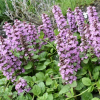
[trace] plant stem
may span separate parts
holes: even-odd
[[[87,91],[88,91],[89,88],[79,94],[66,99],[67,100],[72,99],[70,98],[74,98],[81,95]]]
[[[44,39],[42,40],[48,43],[57,51],[55,47],[49,42]]]
[[[89,88],[79,94],[66,99],[66,100],[70,100],[69,99],[77,97],[81,95],[87,91],[88,91]],[[91,86],[93,86],[97,83],[95,83]]]
[[[90,71],[89,72],[89,73],[91,80],[93,79]]]

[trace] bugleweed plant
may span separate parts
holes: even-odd
[[[0,100],[99,100],[100,88],[100,41],[100,24],[95,7],[90,6],[87,8],[88,18],[86,22],[84,18],[83,13],[77,6],[73,12],[70,7],[66,13],[67,19],[65,19],[59,6],[55,5],[52,10],[58,29],[53,30],[52,25],[50,19],[47,14],[42,14],[42,22],[44,23],[37,28],[32,23],[22,22],[16,19],[13,25],[7,22],[6,21],[3,27],[5,32],[6,32],[7,38],[0,37],[0,93]]]

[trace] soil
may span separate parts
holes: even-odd
[[[96,0],[93,5],[92,3],[91,6],[95,6],[98,13],[99,19],[100,21],[100,0]],[[4,36],[2,37],[6,38],[5,32],[3,30],[1,26],[0,28],[0,36]],[[85,12],[86,12],[87,8],[87,6],[83,7],[81,7],[82,11]]]

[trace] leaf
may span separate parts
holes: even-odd
[[[68,85],[71,87],[76,87],[77,86],[77,82],[75,81],[71,84]]]
[[[49,94],[46,100],[53,100],[53,95],[51,94]]]
[[[94,86],[90,86],[88,89],[88,92],[92,92],[94,88]]]
[[[47,69],[46,72],[48,74],[52,74],[53,73],[53,69]]]
[[[97,71],[100,71],[100,66],[96,66],[95,68],[94,66],[93,73],[99,72]]]
[[[28,100],[32,100],[32,96],[31,95],[27,93],[26,95],[28,99]]]
[[[52,53],[53,53],[53,48],[49,51]]]
[[[45,66],[49,65],[51,63],[49,59],[47,59],[44,63]]]
[[[26,71],[22,74],[28,74],[32,72],[32,70],[30,69]]]
[[[39,64],[38,66],[37,64],[36,70],[44,70],[46,67],[47,66],[43,64]]]
[[[4,92],[5,91],[5,87],[4,86],[0,86],[0,94]]]
[[[83,61],[86,65],[88,63],[89,59],[84,59]]]
[[[33,59],[36,59],[40,56],[36,55],[35,55],[34,54]]]
[[[34,75],[32,78],[34,82],[36,81],[36,77]]]
[[[74,36],[77,36],[77,39],[81,39],[81,37],[79,33],[74,33]]]
[[[88,72],[83,68],[79,70],[78,69],[77,76],[84,75]]]
[[[74,89],[78,90],[81,90],[84,86],[81,80],[79,81],[77,81],[77,87]]]
[[[28,63],[25,67],[24,65],[24,69],[28,69],[32,68],[33,64],[32,62],[28,62]]]
[[[40,37],[38,38],[43,39],[44,35],[43,31],[40,32]]]
[[[6,78],[2,78],[1,80],[0,78],[0,85],[2,85],[6,84],[7,81]]]
[[[43,100],[46,100],[48,96],[48,93],[45,93],[43,96]]]
[[[96,81],[99,77],[99,71],[97,71],[97,72],[93,74],[93,77]]]
[[[56,89],[57,89],[57,88],[59,84],[58,85],[56,80],[54,80],[51,85],[51,88]]]
[[[16,57],[20,57],[20,53],[16,52],[14,54]]]
[[[58,29],[55,29],[54,32],[56,36],[60,33],[59,32]]]
[[[91,100],[100,100],[99,98],[95,97]]]
[[[39,60],[41,61],[46,60],[47,52],[42,52],[39,56]]]
[[[90,92],[86,92],[82,94],[81,99],[84,100],[91,100],[93,97],[91,93]]]
[[[53,88],[48,88],[47,91],[48,92],[54,91]]]
[[[39,86],[38,85],[34,85],[32,91],[34,95],[38,96],[41,92],[41,90]]]
[[[45,91],[45,84],[42,82],[41,82],[37,85],[40,87],[42,95]]]
[[[51,85],[52,83],[52,79],[51,78],[47,78],[46,83],[46,85]]]
[[[30,76],[25,76],[23,77],[28,83],[33,81],[32,77]]]
[[[98,89],[100,89],[100,80],[98,80],[97,85]]]
[[[60,91],[59,93],[60,95],[68,92],[69,90],[70,92],[70,88],[69,85],[65,85]]]
[[[91,84],[91,80],[89,78],[85,77],[83,78],[82,79],[82,83],[87,86],[90,86]]]
[[[36,74],[37,80],[42,81],[44,81],[45,78],[44,73],[40,72]]]
[[[99,59],[96,57],[94,58],[92,58],[91,61],[95,62]]]
[[[72,96],[71,92],[67,92],[66,94],[68,98],[72,97],[73,95]]]

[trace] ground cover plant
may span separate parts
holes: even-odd
[[[100,36],[100,24],[95,7],[89,6],[87,9],[88,16],[88,20],[84,20],[83,12],[77,6],[73,12],[70,7],[66,13],[67,20],[65,19],[59,6],[55,5],[52,10],[57,26],[57,29],[53,29],[50,18],[47,14],[42,14],[41,18],[43,24],[37,27],[31,23],[23,22],[17,19],[15,20],[13,24],[6,22],[3,27],[5,32],[6,32],[7,38],[0,37],[0,74],[0,100],[82,100],[99,100],[100,88],[100,77],[99,79],[100,73],[100,46],[99,42]]]

